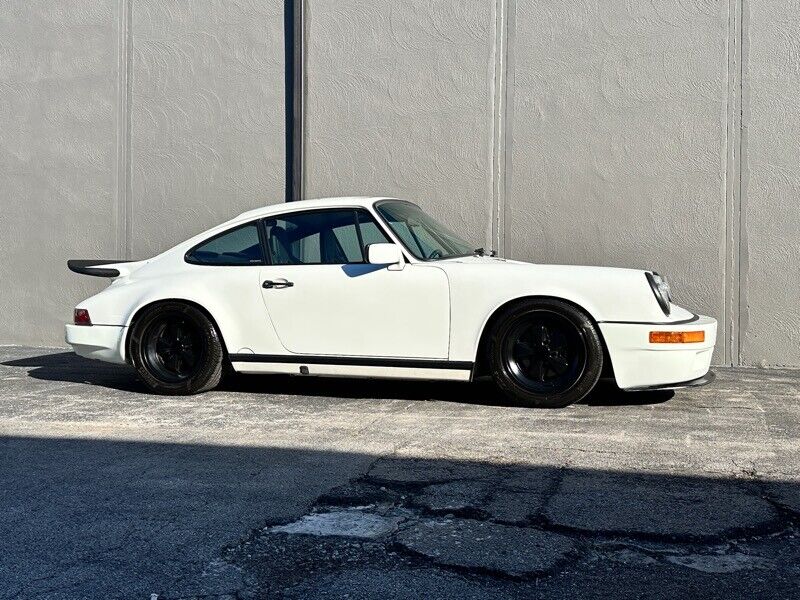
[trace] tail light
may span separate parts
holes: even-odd
[[[90,316],[88,310],[80,308],[76,308],[74,311],[74,325],[82,325],[91,326],[92,324]]]

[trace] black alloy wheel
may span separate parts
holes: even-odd
[[[512,374],[518,383],[526,389],[539,394],[564,393],[577,383],[586,366],[586,344],[583,333],[570,321],[557,313],[543,310],[532,313],[529,318],[520,322],[504,339],[503,357],[507,371]]]
[[[205,343],[198,325],[182,315],[174,315],[166,314],[154,320],[150,325],[144,335],[145,339],[144,359],[149,370],[158,376],[161,380],[175,383],[185,381],[195,375],[204,358],[206,350]]]
[[[488,351],[491,370],[498,387],[519,404],[537,407],[564,407],[585,397],[596,386],[603,364],[602,343],[596,328],[589,316],[573,305],[556,299],[530,299],[511,306],[496,321],[491,334]]]
[[[142,379],[153,392],[168,394],[191,394],[213,389],[221,380],[224,352],[216,327],[202,311],[192,305],[171,301],[158,304],[148,308],[137,318],[131,328],[130,351],[132,361]]]

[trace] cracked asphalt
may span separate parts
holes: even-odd
[[[0,346],[0,599],[156,598],[170,600],[204,598],[339,598],[364,599],[449,598],[733,597],[800,598],[800,372],[721,369],[713,386],[667,394],[624,394],[606,385],[580,405],[556,411],[509,408],[489,383],[458,384],[235,376],[216,391],[190,398],[149,395],[130,369],[84,360],[62,350]]]

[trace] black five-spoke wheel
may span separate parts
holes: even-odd
[[[580,400],[595,386],[602,370],[603,354],[599,336],[590,318],[582,311],[568,303],[553,299],[530,299],[514,305],[505,311],[495,323],[489,343],[489,358],[493,376],[499,387],[512,398],[524,405],[544,407],[562,407]]]
[[[558,393],[566,391],[578,381],[586,364],[586,346],[582,333],[567,319],[556,313],[545,311],[539,311],[530,315],[529,319],[520,322],[518,326],[506,336],[503,353],[507,369],[521,385],[530,390],[540,393]]]
[[[164,315],[154,320],[145,334],[145,345],[144,358],[148,368],[165,381],[179,382],[189,379],[196,373],[198,366],[202,364],[205,351],[205,345],[200,329],[196,324],[181,316]]]
[[[136,319],[132,327],[129,347],[133,364],[148,387],[159,393],[190,394],[212,389],[220,382],[222,372],[223,351],[216,327],[204,313],[194,306],[178,302],[164,302],[145,309]]]

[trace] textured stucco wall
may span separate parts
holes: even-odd
[[[742,276],[743,289],[742,316],[742,359],[747,364],[800,366],[800,217],[800,6],[796,3],[750,1],[745,23],[746,43],[744,111],[746,130],[744,145],[746,163],[743,170],[743,251],[745,259]]]
[[[283,2],[258,0],[193,0],[189,1],[133,0],[131,18],[133,51],[131,97],[131,162],[130,253],[135,259],[150,256],[250,208],[284,201],[284,71]]]
[[[725,284],[727,75],[728,3],[625,3],[610,1],[581,3],[518,2],[513,50],[514,66],[511,183],[505,210],[505,254],[515,258],[545,262],[653,268],[669,277],[678,303],[725,321]],[[723,361],[724,335],[720,335],[715,361]]]
[[[308,0],[306,6],[307,32],[304,197],[336,195],[393,195],[415,200],[438,215],[446,217],[454,229],[472,233],[479,243],[489,242],[492,187],[491,174],[493,78],[494,5],[486,1],[464,3],[458,0],[393,2],[367,2],[360,0]]]
[[[638,3],[597,0],[569,4],[534,0],[426,1],[305,0],[305,123],[303,142],[303,195],[388,194],[415,199],[474,240],[514,257],[547,262],[584,263],[655,268],[671,277],[678,301],[721,319],[717,363],[800,366],[800,312],[796,282],[800,279],[800,104],[800,20],[795,3],[738,0]],[[63,262],[70,257],[145,257],[245,209],[284,199],[284,2],[248,0],[10,0],[2,4],[0,23],[0,236],[7,251],[0,265],[0,343],[59,343],[72,306],[105,283],[68,273]]]
[[[0,238],[4,250],[0,266],[0,343],[63,343],[63,324],[77,301],[99,289],[97,282],[73,276],[66,271],[67,256],[113,256],[116,252],[116,203],[117,36],[118,10],[117,2],[47,0],[43,1],[15,0],[2,3],[0,21]]]
[[[282,1],[162,0],[13,0],[0,7],[0,237],[4,244],[4,257],[0,264],[0,343],[63,344],[63,323],[71,319],[73,305],[106,286],[108,282],[69,273],[66,258],[145,258],[245,210],[284,200],[284,50]]]

